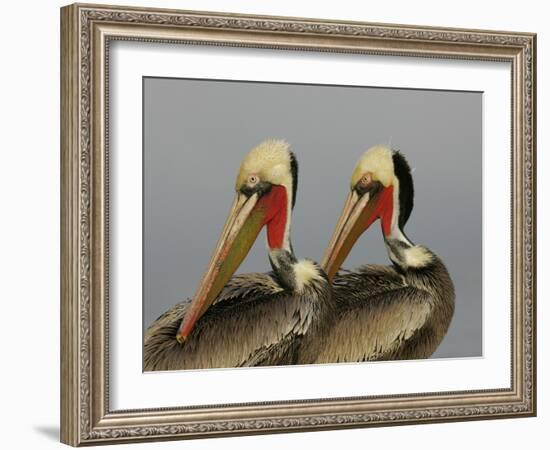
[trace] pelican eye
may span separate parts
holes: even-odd
[[[251,174],[246,178],[246,182],[241,186],[240,190],[244,195],[250,196],[255,193],[261,196],[265,194],[271,190],[271,184],[265,181],[261,181],[259,176],[256,174]]]
[[[372,181],[372,175],[369,173],[363,175],[359,182],[360,185],[364,187],[368,186]]]
[[[358,194],[362,195],[368,192],[372,194],[376,193],[381,187],[381,183],[375,180],[370,172],[364,174],[356,184],[355,189]]]
[[[254,186],[260,182],[258,181],[260,181],[258,176],[254,174],[252,174],[248,176],[247,180],[247,184],[250,186]]]

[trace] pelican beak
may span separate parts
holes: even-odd
[[[342,212],[332,237],[323,257],[322,266],[331,281],[338,271],[357,240],[361,235],[374,221],[378,217],[377,212],[377,207],[379,194],[372,195],[367,192],[361,196],[353,189],[347,198]]]
[[[258,204],[258,194],[256,193],[248,197],[239,192],[233,204],[214,252],[199,284],[190,306],[180,325],[176,337],[179,343],[183,343],[198,320],[212,304],[228,281],[243,261],[256,239],[265,222],[266,211],[264,207]]]

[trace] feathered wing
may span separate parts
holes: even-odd
[[[415,349],[415,358],[428,357],[433,350],[421,337],[425,337],[433,308],[433,300],[428,292],[407,285],[404,278],[391,267],[368,265],[351,272],[345,270],[336,278],[333,285],[335,299],[338,306],[337,317],[326,338],[326,342],[317,360],[318,363],[353,362],[382,360],[409,359],[413,356],[407,352],[410,347]],[[413,344],[417,337],[426,348],[425,353]]]
[[[413,288],[404,288],[384,294],[375,296],[369,299],[369,304],[360,308],[354,307],[350,308],[341,314],[329,334],[326,345],[318,359],[318,363],[351,362],[404,359],[410,359],[403,352],[405,345],[409,346],[417,333],[421,333],[430,316],[431,310],[430,299],[428,295]]]
[[[369,296],[387,292],[393,290],[402,288],[407,286],[406,279],[392,267],[383,265],[368,264],[356,268],[352,270],[341,269],[333,281],[333,289],[339,293],[339,295],[336,301],[343,301],[346,305],[355,301],[364,302],[367,298],[365,292]]]
[[[157,319],[145,333],[144,346],[144,367],[145,371],[156,370],[169,370],[194,369],[283,364],[291,363],[295,336],[301,333],[308,318],[301,314],[295,314],[300,308],[299,301],[288,295],[276,281],[273,274],[256,274],[236,275],[228,283],[216,301],[198,322],[184,344],[178,344],[175,338],[178,326],[190,304],[189,300],[177,304]]]

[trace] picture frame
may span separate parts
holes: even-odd
[[[61,441],[72,446],[269,433],[534,416],[536,412],[536,35],[529,33],[441,28],[174,10],[76,4],[61,8]],[[509,183],[499,188],[510,193],[510,282],[509,313],[510,323],[509,386],[466,390],[410,392],[387,395],[355,395],[343,397],[245,401],[215,404],[112,409],[109,286],[113,282],[110,264],[110,188],[115,172],[111,171],[109,140],[111,130],[109,99],[112,94],[109,80],[110,46],[119,41],[168,45],[202,45],[223,48],[263,49],[269,52],[293,50],[299,58],[301,52],[413,58],[417,65],[436,60],[460,61],[467,65],[478,61],[501,62],[510,65],[510,161]]]

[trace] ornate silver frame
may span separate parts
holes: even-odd
[[[152,440],[206,437],[465,420],[529,416],[536,415],[536,205],[535,113],[536,59],[536,34],[440,28],[258,16],[76,4],[61,8],[61,384],[61,441],[74,446]],[[107,152],[108,124],[106,69],[110,42],[116,39],[334,52],[506,61],[512,65],[512,163],[512,356],[511,361],[512,383],[509,389],[415,394],[380,397],[280,402],[154,410],[110,411],[108,397],[107,270],[108,239]]]

